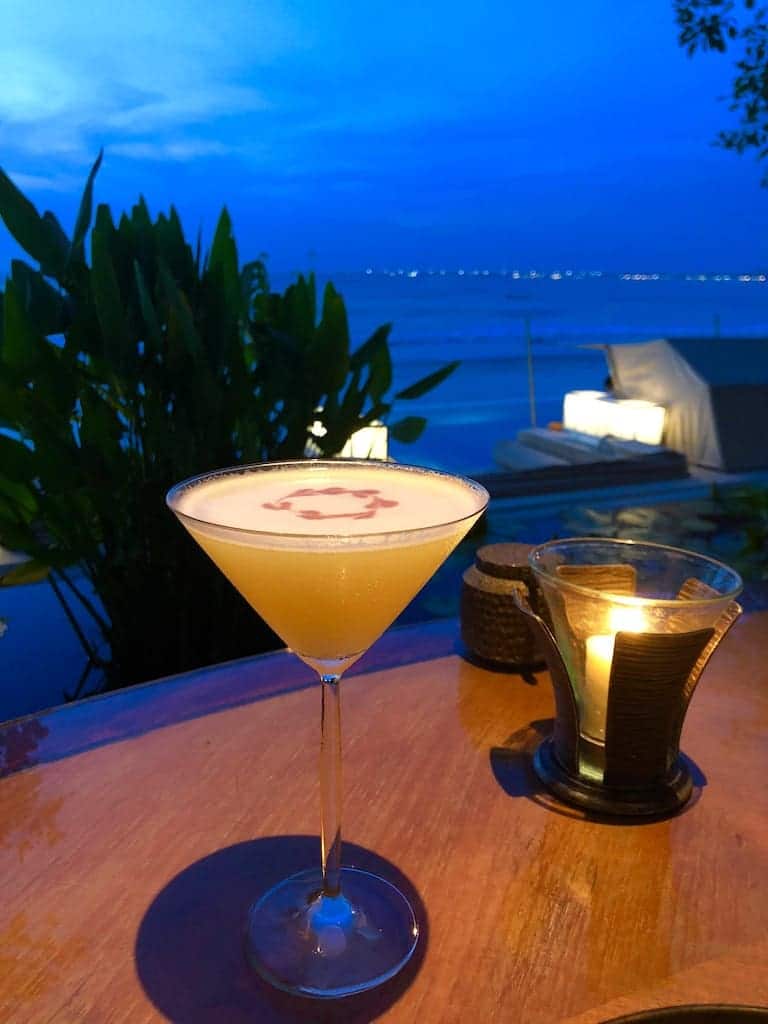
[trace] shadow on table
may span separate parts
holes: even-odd
[[[512,665],[501,662],[497,662],[481,656],[469,649],[463,641],[458,639],[454,647],[454,652],[470,664],[499,675],[507,676],[512,679],[518,679],[530,686],[537,686],[539,681],[538,676],[546,667],[543,660],[538,660],[525,664],[518,664]]]
[[[336,1000],[310,1000],[282,993],[261,980],[246,963],[243,947],[244,925],[248,907],[259,895],[290,874],[316,865],[319,855],[319,839],[308,836],[282,836],[259,839],[224,848],[189,866],[160,891],[146,912],[138,932],[135,949],[137,974],[150,1000],[175,1024],[275,1024],[279,1022],[361,1024],[375,1020],[406,991],[421,966],[428,941],[428,924],[424,905],[410,881],[389,862],[356,844],[344,843],[344,864],[378,873],[401,889],[411,903],[420,926],[420,940],[412,959],[395,978],[371,992]]]
[[[563,803],[550,793],[536,775],[532,763],[534,752],[542,741],[552,733],[554,726],[554,719],[542,719],[533,721],[508,737],[503,746],[493,747],[490,752],[490,763],[493,774],[500,787],[511,797],[528,799],[561,816],[607,825],[640,826],[667,819],[670,815],[651,815],[640,818],[632,818],[595,814]],[[694,788],[691,798],[676,814],[684,814],[690,811],[700,799],[707,780],[699,766],[684,754],[681,754],[693,778]]]

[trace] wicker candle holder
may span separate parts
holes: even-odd
[[[515,669],[541,667],[544,662],[535,637],[529,628],[526,614],[521,611],[516,598],[518,592],[537,615],[547,615],[535,583],[534,573],[527,562],[533,546],[521,544],[504,543],[483,546],[477,550],[475,564],[464,572],[461,596],[461,636],[466,646],[476,657],[497,667]]]
[[[555,692],[556,712],[554,732],[536,751],[533,767],[544,784],[563,801],[593,812],[633,816],[665,815],[674,812],[688,800],[692,791],[691,774],[678,749],[683,721],[697,683],[713,651],[742,612],[734,599],[741,589],[740,576],[719,562],[696,554],[654,544],[590,539],[554,541],[531,551],[530,563],[549,611],[551,627],[519,591],[514,596],[546,656]]]

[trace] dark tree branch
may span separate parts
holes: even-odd
[[[739,56],[735,63],[736,74],[732,84],[729,109],[738,116],[739,127],[722,130],[715,139],[715,145],[740,153],[754,150],[759,161],[768,153],[768,8],[757,5],[756,0],[711,0],[674,0],[675,17],[678,27],[678,41],[691,57],[698,52],[713,51],[725,54],[730,47],[739,48]],[[768,172],[763,176],[762,184],[768,187]]]

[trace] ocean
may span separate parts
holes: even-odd
[[[376,271],[330,275],[346,302],[354,348],[382,323],[393,324],[390,340],[396,391],[453,359],[462,363],[449,379],[419,400],[397,403],[391,417],[393,422],[401,415],[423,415],[429,424],[419,441],[411,445],[392,444],[394,458],[467,473],[491,470],[493,444],[532,424],[525,325],[530,329],[537,425],[561,419],[563,393],[577,388],[602,388],[608,371],[601,344],[678,336],[736,336],[768,333],[768,281],[753,274],[748,282],[733,275],[708,275],[706,280],[684,275],[654,280],[650,274],[627,280],[618,275],[513,277],[511,272],[471,270],[455,271]],[[288,278],[274,274],[273,285],[284,288]]]
[[[450,360],[461,360],[458,370],[434,391],[415,401],[398,403],[391,416],[424,415],[429,423],[421,439],[412,445],[392,444],[390,453],[399,460],[471,474],[491,470],[493,445],[531,423],[525,324],[530,327],[538,424],[561,419],[563,393],[571,389],[601,387],[608,370],[600,343],[643,340],[680,335],[710,336],[763,335],[768,331],[768,282],[761,280],[625,280],[614,276],[516,279],[509,273],[468,270],[464,272],[338,273],[331,277],[346,302],[354,348],[382,323],[392,322],[391,347],[396,389],[406,386]],[[0,690],[0,720],[62,702],[64,689],[73,689],[83,667],[83,657],[76,638],[47,584],[0,590],[0,618],[8,619],[8,631],[0,640],[0,665],[4,684]],[[421,613],[439,614],[439,604],[426,593]],[[273,286],[284,288],[290,278],[274,273]],[[417,613],[413,608],[405,617],[411,620]],[[456,614],[452,604],[443,613]]]

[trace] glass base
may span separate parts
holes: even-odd
[[[341,868],[341,895],[332,897],[322,895],[322,873],[318,870],[310,870],[291,876],[264,894],[249,911],[246,932],[246,950],[250,963],[263,978],[282,990],[307,997],[336,998],[359,993],[379,985],[393,977],[412,956],[418,940],[418,926],[410,903],[396,887],[378,876],[354,868]]]

